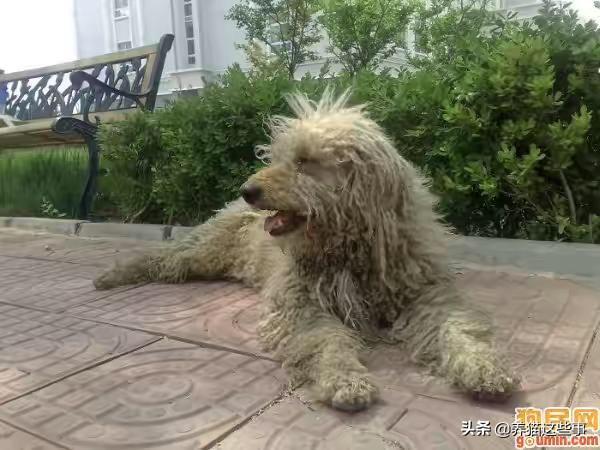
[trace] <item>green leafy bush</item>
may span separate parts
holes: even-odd
[[[267,120],[273,114],[288,113],[283,94],[293,91],[295,83],[281,74],[269,77],[246,74],[238,67],[232,67],[220,82],[207,87],[199,97],[177,101],[163,110],[151,114],[137,113],[125,122],[103,126],[101,133],[103,156],[108,172],[107,180],[113,200],[117,203],[127,220],[172,223],[193,224],[203,221],[226,202],[238,196],[240,185],[259,165],[254,153],[254,146],[267,140]],[[319,83],[315,80],[307,79],[301,83],[305,90],[319,90]]]
[[[199,98],[181,101],[153,114],[137,114],[125,122],[102,128],[103,153],[109,172],[105,182],[127,220],[192,224],[203,221],[228,200],[236,198],[240,184],[258,167],[253,148],[267,140],[265,121],[273,114],[289,114],[283,94],[300,89],[316,99],[328,83],[339,91],[352,86],[355,102],[367,102],[370,114],[395,141],[399,151],[422,168],[432,178],[432,188],[441,198],[440,208],[448,220],[459,232],[476,235],[599,242],[600,230],[600,31],[594,23],[580,24],[574,14],[549,2],[533,22],[521,22],[492,14],[484,7],[462,11],[430,12],[422,18],[422,45],[432,50],[428,58],[412,58],[413,68],[397,74],[363,71],[329,80],[306,78],[296,82],[266,64],[262,69],[245,75],[238,67],[231,68],[220,82],[207,87]]]
[[[462,232],[468,234],[539,239],[564,239],[599,242],[600,238],[600,153],[599,102],[600,32],[595,24],[580,24],[574,13],[548,2],[531,24],[496,18],[498,25],[466,38],[453,41],[453,58],[447,58],[447,52],[434,53],[430,59],[417,62],[421,67],[397,85],[392,101],[382,118],[384,125],[396,139],[400,149],[426,170],[433,180],[433,189],[441,196],[441,207],[449,222]],[[445,23],[454,30],[458,23]]]
[[[353,74],[366,69],[376,69],[387,58],[395,54],[399,48],[404,47],[408,27],[413,13],[422,2],[410,0],[356,0],[350,2],[346,0],[324,0],[322,4],[322,10],[319,20],[327,32],[330,44],[329,50],[342,65],[347,73]]]

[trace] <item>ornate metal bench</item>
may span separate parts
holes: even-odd
[[[99,123],[122,120],[133,108],[153,111],[166,56],[171,47],[174,36],[166,33],[157,44],[146,46],[48,67],[0,75],[0,86],[8,88],[8,98],[0,126],[0,149],[10,149],[86,143],[89,154],[89,174],[81,199],[79,213],[81,219],[88,218],[95,193],[99,169],[99,147],[95,138]]]

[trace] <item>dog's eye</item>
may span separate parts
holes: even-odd
[[[296,166],[299,171],[302,171],[305,167],[310,161],[306,158],[300,158],[296,159]]]

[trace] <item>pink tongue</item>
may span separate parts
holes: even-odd
[[[276,234],[278,230],[284,228],[288,221],[286,217],[279,213],[278,213],[273,216],[270,216],[265,219],[264,226],[264,230],[272,234]]]

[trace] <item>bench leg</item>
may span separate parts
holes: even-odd
[[[86,138],[86,143],[89,157],[88,168],[88,176],[84,190],[80,201],[79,210],[79,219],[85,220],[89,219],[94,199],[97,192],[97,184],[99,173],[100,149],[97,141],[94,135],[90,137]]]
[[[76,133],[83,137],[87,147],[89,156],[88,171],[88,176],[84,190],[79,205],[79,219],[85,220],[89,219],[93,203],[97,190],[97,183],[99,171],[100,148],[96,138],[97,127],[89,123],[72,117],[61,117],[56,119],[52,126],[53,131],[60,134],[71,134]]]

